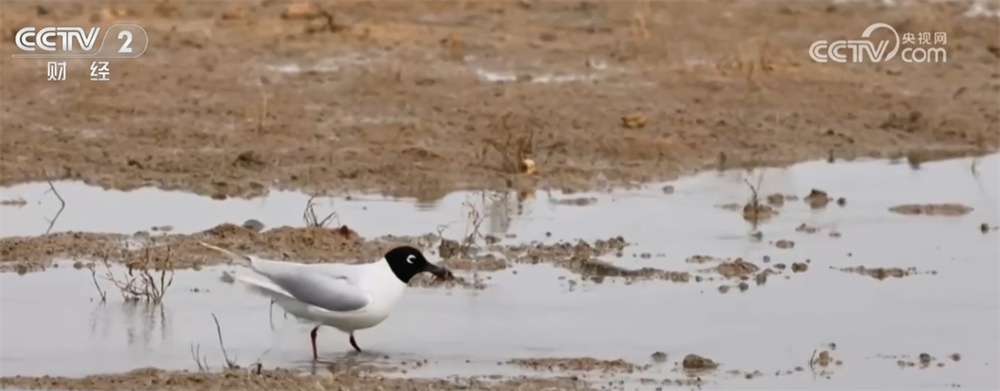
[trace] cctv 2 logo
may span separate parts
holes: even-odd
[[[144,53],[148,44],[148,37],[142,27],[132,24],[115,24],[108,28],[96,51],[94,50],[101,32],[101,27],[91,27],[87,29],[80,27],[26,27],[19,30],[15,36],[15,44],[23,53],[13,55],[13,57],[30,58],[135,58]],[[109,37],[114,41],[108,43]]]

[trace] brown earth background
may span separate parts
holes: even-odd
[[[349,1],[302,3],[283,1],[10,1],[0,11],[0,186],[66,178],[124,191],[150,185],[222,198],[262,195],[270,189],[302,189],[311,193],[368,191],[431,201],[457,189],[598,189],[668,179],[699,170],[781,165],[813,158],[906,157],[911,163],[995,151],[1000,143],[1000,29],[995,19],[962,17],[969,3],[902,2],[892,7],[881,2],[771,1]],[[219,258],[196,245],[199,240],[267,256],[286,255],[309,261],[371,258],[383,251],[387,242],[430,245],[443,257],[458,244],[432,237],[364,239],[348,229],[274,227],[266,231],[224,223],[201,233],[165,235],[160,240],[189,255],[177,267],[198,267]],[[110,83],[88,81],[89,60],[70,60],[67,82],[46,82],[44,60],[12,59],[14,35],[23,26],[139,23],[149,33],[149,49],[138,59],[112,60]],[[81,378],[3,378],[0,385],[33,388],[136,389],[158,384],[164,389],[299,389],[353,385],[391,389],[449,389],[439,381],[380,379],[349,373],[317,378],[274,369],[254,377],[173,373],[143,368],[132,373]],[[874,22],[888,23],[901,32],[948,32],[946,63],[817,64],[809,60],[808,47],[814,40],[855,39]],[[505,247],[507,261],[464,252],[444,263],[455,270],[469,270],[469,260],[497,269],[545,259],[588,278],[608,276],[685,282],[702,277],[655,269],[628,271],[592,261],[595,256],[620,252],[624,238],[589,243]],[[131,235],[73,232],[0,240],[0,269],[43,267],[56,257],[94,257]],[[584,388],[576,377],[504,382],[481,388],[510,390]],[[723,277],[761,278],[739,260],[725,260]],[[507,82],[484,81],[483,72],[504,73]],[[123,251],[122,262],[144,254]],[[475,287],[475,282],[460,278],[456,284]],[[788,273],[806,271],[804,263]],[[524,159],[537,165],[526,171]]]
[[[998,143],[998,25],[991,18],[962,18],[968,3],[914,3],[892,8],[878,3],[687,1],[626,2],[528,1],[319,2],[310,7],[282,1],[170,1],[150,2],[10,1],[2,9],[0,185],[43,179],[78,179],[119,190],[151,185],[222,197],[260,194],[273,187],[319,190],[368,190],[433,199],[458,188],[547,187],[582,189],[668,178],[700,168],[785,163],[810,158],[898,155],[932,151],[959,154],[994,149]],[[142,58],[112,61],[112,82],[89,82],[88,61],[70,61],[68,82],[46,82],[44,60],[13,59],[13,35],[22,25],[110,23],[140,23],[151,39]],[[817,39],[853,38],[874,21],[889,23],[901,32],[947,31],[948,62],[943,64],[817,64],[808,59],[808,46]],[[520,81],[485,83],[475,69],[512,73]],[[590,75],[595,82],[534,82],[552,74]],[[522,158],[537,161],[538,176],[518,175]],[[301,72],[281,72],[282,67],[297,66]]]

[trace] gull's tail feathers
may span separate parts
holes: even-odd
[[[224,254],[228,256],[235,261],[241,262],[247,266],[254,268],[254,259],[247,255],[239,254],[229,250],[203,242],[199,242],[199,244],[205,247],[219,252]]]
[[[303,265],[302,263],[290,261],[281,261],[265,259],[261,258],[237,253],[227,249],[216,246],[203,242],[198,243],[207,248],[215,250],[228,256],[234,260],[249,267],[256,272],[264,275],[269,278],[278,275],[294,271]]]
[[[290,300],[296,300],[291,294],[265,277],[260,275],[255,275],[245,274],[236,276],[236,280],[243,284],[250,291],[279,301]]]

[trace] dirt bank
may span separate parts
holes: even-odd
[[[14,2],[3,7],[0,52],[3,137],[0,143],[0,185],[50,178],[77,179],[122,190],[151,185],[222,197],[259,194],[271,187],[340,190],[371,190],[432,200],[455,188],[545,186],[581,189],[670,177],[700,168],[783,163],[826,156],[908,155],[918,163],[943,153],[950,156],[997,148],[998,26],[993,19],[963,17],[967,3],[883,5],[879,2],[660,2],[440,2],[322,1],[318,9],[297,10],[284,18],[288,2],[256,1],[234,3],[172,0],[149,2],[64,1],[56,3]],[[44,60],[14,59],[13,33],[21,26],[61,25],[138,22],[150,34],[149,50],[139,59],[113,61],[110,83],[89,82],[86,62],[71,62],[68,82],[46,82]],[[815,40],[857,36],[875,21],[892,24],[899,32],[946,31],[947,63],[819,64],[808,59],[808,46]],[[518,174],[521,158],[534,159],[538,175]]]
[[[451,379],[399,379],[367,374],[346,373],[322,369],[313,374],[280,369],[256,371],[252,369],[229,370],[222,373],[211,373],[166,371],[152,368],[144,368],[121,374],[103,375],[94,375],[81,378],[53,377],[0,377],[0,387],[26,389],[84,389],[96,391],[110,391],[143,389],[172,390],[337,390],[369,389],[390,390],[466,390],[470,389],[504,391],[530,390],[534,391],[571,389],[582,390],[594,390],[584,382],[578,379],[566,377],[500,379],[491,379],[487,377]]]

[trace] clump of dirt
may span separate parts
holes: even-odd
[[[801,223],[796,229],[797,232],[802,232],[806,233],[811,234],[818,232],[819,232],[820,228],[810,226],[804,223]]]
[[[509,365],[513,365],[537,371],[564,372],[590,372],[613,373],[631,373],[648,369],[649,365],[643,366],[637,365],[620,359],[614,360],[604,360],[588,357],[581,357],[579,358],[527,358],[513,359],[506,362]]]
[[[768,279],[772,275],[779,274],[773,270],[769,268],[759,273],[754,276],[756,284],[759,286],[765,285]]]
[[[842,268],[831,267],[831,269],[838,270],[842,272],[864,275],[880,280],[884,280],[888,278],[901,278],[914,275],[923,274],[929,274],[933,275],[937,274],[936,271],[921,272],[912,267],[906,269],[893,267],[887,268],[878,267],[876,268],[870,268],[863,266],[858,266],[854,267]]]
[[[257,390],[261,391],[282,390],[300,391],[322,389],[328,390],[351,389],[408,390],[442,391],[475,389],[482,390],[509,391],[531,389],[570,389],[593,390],[586,383],[579,379],[567,377],[554,377],[538,378],[522,377],[498,380],[473,378],[426,379],[386,377],[371,373],[360,373],[356,370],[346,370],[331,367],[329,371],[320,371],[314,374],[283,369],[265,370],[232,369],[219,373],[210,373],[179,371],[169,371],[152,368],[139,369],[121,374],[95,375],[79,378],[45,376],[41,377],[14,376],[0,378],[0,388],[9,388],[37,390],[48,389],[83,389],[95,391],[120,391],[146,389],[154,389],[167,391],[212,390]]]
[[[912,358],[908,355],[892,356],[878,356],[881,358],[888,358],[897,359],[896,363],[900,368],[915,367],[922,369],[927,369],[933,366],[940,367],[945,367],[945,361],[940,361],[929,353],[923,352]],[[960,356],[956,353],[949,356],[953,361],[957,362],[960,360]]]
[[[834,363],[834,359],[831,353],[826,350],[824,350],[814,355],[810,362],[810,365],[817,365],[824,368],[829,366]]]
[[[759,267],[752,263],[744,261],[742,258],[738,258],[730,262],[724,262],[717,266],[716,269],[724,278],[739,278],[748,276],[759,270]]]
[[[774,244],[777,248],[782,249],[788,249],[793,248],[795,245],[794,241],[782,239],[775,242]]]
[[[742,215],[745,220],[752,222],[756,222],[771,219],[779,213],[775,209],[768,205],[757,202],[749,202],[742,207]]]
[[[965,205],[954,203],[943,203],[939,204],[906,204],[894,206],[889,208],[890,212],[906,215],[950,216],[961,216],[971,212],[973,208]]]
[[[786,199],[785,195],[778,193],[767,195],[766,200],[768,204],[774,207],[782,207]]]
[[[809,194],[802,199],[809,204],[811,208],[816,209],[824,208],[833,200],[825,191],[817,189],[812,189]]]
[[[719,364],[708,358],[693,354],[688,354],[682,359],[681,366],[684,370],[697,372],[714,370],[719,367]]]

